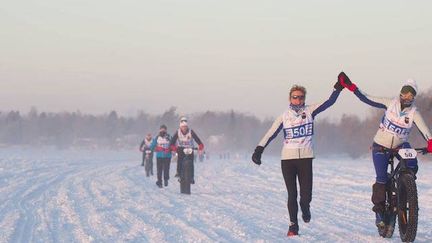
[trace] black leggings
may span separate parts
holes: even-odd
[[[287,205],[290,218],[290,221],[294,223],[298,223],[297,216],[298,212],[297,193],[297,187],[296,182],[298,177],[300,188],[300,206],[303,211],[309,209],[312,198],[312,186],[313,182],[312,163],[312,158],[305,159],[301,159],[281,160],[281,166],[283,175],[287,189],[288,193],[288,201]]]
[[[157,180],[158,182],[162,182],[162,173],[163,175],[163,179],[166,181],[168,181],[170,177],[169,176],[170,164],[171,158],[157,158]]]

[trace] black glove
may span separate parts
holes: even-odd
[[[342,91],[344,89],[344,85],[343,87],[341,83],[339,80],[334,84],[334,89],[339,90],[337,91]]]
[[[351,86],[352,84],[352,83],[347,75],[343,72],[341,72],[338,76],[338,81],[341,85],[343,81],[346,84],[344,85]]]
[[[262,146],[257,146],[252,156],[252,160],[255,164],[260,165],[261,163],[261,156],[264,150],[264,147]]]

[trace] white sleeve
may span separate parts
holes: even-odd
[[[264,136],[261,140],[258,145],[261,146],[266,147],[278,134],[282,128],[283,124],[283,114],[276,119],[271,127]]]

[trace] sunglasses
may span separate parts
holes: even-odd
[[[305,96],[304,95],[298,96],[295,95],[290,97],[293,99],[297,99],[304,100],[305,98]]]
[[[404,93],[406,94],[401,93],[400,96],[401,99],[406,100],[413,100],[414,98],[414,96],[410,93]]]

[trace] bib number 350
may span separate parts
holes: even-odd
[[[398,153],[401,157],[403,159],[415,159],[417,157],[417,153],[415,149],[400,149]]]

